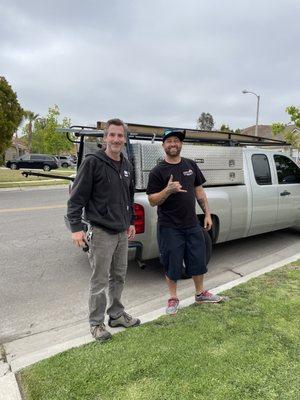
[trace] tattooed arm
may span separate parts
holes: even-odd
[[[198,203],[204,214],[204,227],[206,230],[210,230],[212,226],[212,220],[209,208],[207,197],[204,190],[202,186],[199,186],[195,187],[195,195]]]

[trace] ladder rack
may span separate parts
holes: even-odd
[[[213,131],[209,131],[194,129],[178,128],[163,126],[148,125],[128,123],[127,125],[130,139],[141,140],[162,140],[162,137],[165,130],[180,130],[185,131],[186,135],[185,142],[214,144],[226,146],[244,146],[248,145],[269,146],[289,146],[290,144],[284,141],[249,135],[235,133],[233,132]],[[104,130],[106,123],[102,121],[97,121],[97,130]]]
[[[162,141],[162,135],[166,129],[178,129],[186,132],[186,137],[184,142],[198,144],[208,144],[222,146],[270,146],[277,147],[290,146],[290,144],[284,141],[229,132],[215,131],[208,131],[193,129],[184,129],[147,125],[129,123],[126,135],[127,143],[126,150],[130,161],[133,162],[132,146],[130,140]],[[106,124],[107,123],[99,121],[97,123],[97,127],[83,126],[72,126],[69,128],[57,128],[56,131],[63,133],[65,133],[70,141],[79,145],[78,152],[78,158],[77,167],[79,167],[83,159],[85,138],[89,137],[98,138],[103,137]],[[75,136],[77,140],[73,140]]]
[[[243,134],[231,132],[215,131],[209,131],[193,129],[177,128],[162,126],[136,124],[128,123],[127,139],[155,141],[162,141],[162,137],[165,130],[175,129],[185,131],[186,135],[184,142],[200,144],[203,143],[208,144],[226,146],[275,146],[277,147],[290,146],[290,143],[280,140]],[[85,126],[72,126],[69,128],[61,128],[55,129],[59,132],[66,133],[70,141],[79,144],[84,137],[103,137],[103,131],[105,127],[105,122],[100,121],[96,123],[98,128]],[[71,134],[79,139],[80,140],[73,140]]]

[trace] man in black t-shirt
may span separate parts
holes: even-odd
[[[202,185],[206,180],[197,165],[194,161],[181,157],[182,142],[185,137],[185,132],[176,130],[170,130],[164,132],[163,141],[163,147],[166,154],[165,159],[150,172],[147,190],[148,198],[151,206],[158,206],[158,239],[161,261],[164,265],[166,279],[170,295],[166,310],[166,314],[176,314],[179,303],[177,295],[177,280],[181,277],[183,262],[185,263],[186,272],[193,278],[196,293],[195,298],[196,303],[208,302],[213,303],[220,302],[223,298],[204,290],[203,283],[204,275],[207,271],[206,252],[204,235],[196,214],[195,203],[196,199],[204,214],[204,229],[210,230],[212,226],[212,220],[206,195]]]

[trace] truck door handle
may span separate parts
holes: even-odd
[[[280,196],[286,196],[292,194],[286,190],[282,192],[281,191]]]

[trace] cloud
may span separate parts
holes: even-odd
[[[234,128],[250,126],[255,122],[256,98],[240,93],[245,88],[261,95],[260,124],[287,120],[284,110],[287,105],[300,103],[296,88],[297,80],[299,24],[298,19],[300,8],[298,0],[272,1],[197,0],[111,1],[53,1],[49,3],[29,0],[25,3],[20,1],[0,1],[0,62],[2,73],[17,92],[22,106],[41,114],[46,113],[49,106],[58,103],[63,115],[69,116],[74,124],[90,124],[102,119],[118,116],[132,122],[194,127],[197,118],[203,111],[212,113],[217,127],[224,123]]]

